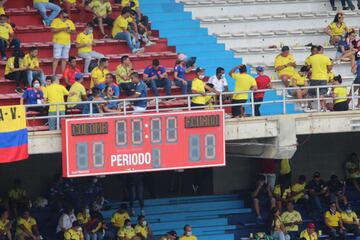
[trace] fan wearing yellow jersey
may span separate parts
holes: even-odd
[[[52,22],[57,16],[60,13],[61,9],[58,5],[54,4],[49,2],[49,0],[33,0],[33,7],[39,11],[42,18],[43,24],[46,26],[50,26],[50,25]],[[51,13],[48,17],[47,11],[51,11]]]

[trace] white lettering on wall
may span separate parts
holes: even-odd
[[[131,166],[146,165],[150,165],[152,161],[151,156],[152,155],[148,152],[144,153],[139,153],[125,154],[111,155],[111,164],[112,168],[114,166],[120,167],[121,166]]]

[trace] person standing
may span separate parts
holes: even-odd
[[[264,73],[264,68],[260,66],[259,65],[256,69],[256,71],[258,75],[255,79],[257,86],[258,90],[269,89],[273,88],[272,87],[271,79],[266,75]],[[254,102],[258,103],[254,106],[255,109],[255,116],[261,116],[260,109],[261,104],[259,103],[263,102],[264,97],[265,93],[264,91],[256,91],[254,94]]]
[[[341,86],[342,82],[342,79],[340,75],[336,76],[334,78],[333,84],[336,85],[333,90],[334,104],[334,111],[347,111],[349,107],[347,96],[348,96],[348,91],[346,86]]]
[[[63,10],[60,13],[59,17],[53,20],[50,26],[53,34],[53,56],[52,75],[55,75],[58,65],[59,61],[61,61],[61,72],[63,73],[65,69],[66,63],[68,59],[71,46],[71,34],[75,34],[75,26],[73,22],[69,18],[67,11]]]
[[[83,74],[79,73],[76,73],[74,79],[75,77],[75,81],[72,85],[69,91],[69,95],[67,99],[67,102],[76,102],[87,101],[87,97],[86,90],[82,83],[84,79],[83,78]],[[68,105],[69,109],[70,108],[74,107],[78,109],[82,109],[84,108],[84,104],[81,104],[79,103],[75,105]]]
[[[205,74],[204,76],[205,70],[206,69],[198,67],[196,70],[196,76],[192,81],[192,93],[195,94],[200,94],[200,96],[196,96],[192,97],[191,103],[191,107],[195,107],[195,110],[200,110],[204,108],[208,102],[210,100],[211,96],[207,96],[207,92],[210,92],[217,93],[217,91],[204,82]]]
[[[210,77],[208,81],[209,84],[213,84],[215,90],[220,93],[228,92],[228,84],[227,80],[225,76],[225,72],[224,68],[220,67],[219,66],[216,70],[216,74]],[[228,99],[228,95],[223,95],[223,99]]]
[[[69,90],[74,82],[75,82],[75,76],[77,73],[81,73],[80,69],[76,67],[76,58],[72,56],[70,56],[68,62],[68,63],[64,71],[63,76],[66,86],[67,89]]]
[[[48,27],[57,16],[60,13],[61,9],[58,5],[54,4],[49,2],[49,0],[33,0],[33,7],[39,11],[42,18],[43,24]],[[51,12],[51,13],[48,17],[47,12],[49,9]]]

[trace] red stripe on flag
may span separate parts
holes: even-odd
[[[27,159],[28,157],[28,144],[22,144],[24,145],[16,146],[17,147],[0,148],[0,163],[6,163],[18,161]]]

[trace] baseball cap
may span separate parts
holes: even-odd
[[[288,46],[283,46],[281,49],[282,52],[287,51],[289,51],[290,50]]]
[[[78,80],[79,80],[85,76],[81,73],[76,73],[75,75],[75,79]]]
[[[172,230],[168,232],[167,233],[167,234],[172,236],[176,237],[177,235],[176,231]]]
[[[315,224],[311,223],[310,222],[307,226],[307,228],[311,229],[315,229]]]
[[[196,67],[196,73],[200,72],[204,72],[205,70],[205,68],[198,67],[197,69]]]
[[[258,66],[257,68],[256,66],[256,71],[263,72],[264,71],[264,67],[260,66]]]

